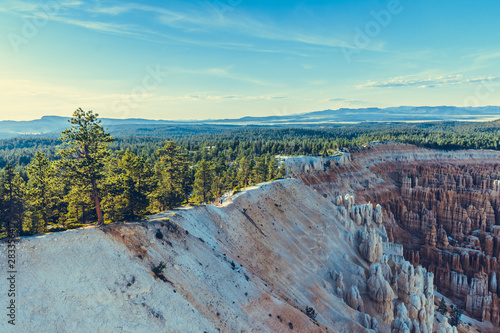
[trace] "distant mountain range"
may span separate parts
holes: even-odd
[[[188,120],[184,121],[152,120],[136,118],[120,119],[102,118],[103,125],[109,129],[111,133],[130,127],[144,129],[163,127],[216,125],[230,125],[243,126],[247,125],[284,126],[311,126],[323,124],[332,124],[370,122],[415,122],[438,121],[482,121],[500,118],[500,106],[472,107],[453,107],[449,106],[423,107],[400,106],[387,108],[371,108],[326,110],[288,115],[279,115],[260,117],[253,117],[249,116],[237,119]],[[67,117],[51,116],[45,116],[40,119],[28,121],[0,121],[0,138],[8,138],[23,135],[57,135],[69,126]]]

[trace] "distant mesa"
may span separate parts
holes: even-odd
[[[399,106],[401,107],[378,108],[374,107],[353,109],[343,108],[335,110],[327,110],[287,115],[276,115],[256,117],[250,116],[234,119],[183,120],[156,120],[136,118],[122,119],[102,118],[103,123],[113,134],[124,126],[141,126],[145,128],[160,126],[198,126],[202,125],[231,126],[259,125],[266,126],[311,126],[329,124],[338,124],[372,122],[421,122],[444,121],[486,121],[500,118],[500,106],[470,107],[438,106]],[[44,116],[40,119],[28,121],[0,121],[0,139],[29,134],[51,135],[56,136],[69,125],[66,121],[70,118],[55,116]]]

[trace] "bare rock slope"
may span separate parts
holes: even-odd
[[[4,320],[0,321],[0,332],[390,332],[391,328],[403,332],[431,332],[434,321],[433,288],[433,274],[420,267],[415,268],[403,259],[403,246],[391,243],[382,221],[382,209],[368,204],[355,206],[353,196],[325,197],[296,178],[263,184],[236,195],[222,207],[206,206],[178,210],[168,219],[160,215],[148,222],[108,225],[104,229],[88,228],[41,236],[22,238],[18,244],[18,271],[16,283],[16,326],[12,327]],[[7,272],[5,244],[0,244],[0,272]],[[153,273],[152,268],[162,263],[167,264],[163,272]],[[0,293],[4,305],[7,285],[2,283]]]

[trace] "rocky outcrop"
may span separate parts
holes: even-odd
[[[381,331],[380,330],[378,322],[376,318],[371,316],[367,314],[363,314],[361,315],[361,319],[360,321],[363,326],[364,327],[368,329],[372,330],[377,333]]]
[[[371,263],[378,262],[382,258],[383,252],[383,248],[382,237],[376,233],[375,229],[369,227],[368,231],[364,231],[359,233],[360,242],[359,249],[360,253],[365,259]]]
[[[363,312],[363,307],[364,303],[363,300],[360,295],[359,292],[358,288],[354,285],[350,287],[350,288],[346,295],[346,304],[348,305],[355,310],[362,312]]]
[[[415,269],[409,262],[404,260],[402,245],[389,242],[388,234],[385,227],[373,220],[383,218],[380,208],[373,209],[373,204],[354,205],[355,200],[353,195],[340,195],[335,198],[334,203],[338,205],[339,212],[345,220],[343,224],[349,235],[355,232],[360,255],[370,264],[366,285],[361,278],[345,292],[345,303],[356,311],[363,312],[367,301],[373,303],[376,311],[384,323],[392,323],[396,332],[399,328],[404,331],[405,322],[412,332],[428,332],[433,326],[434,311],[433,296],[433,274],[428,272],[420,266]],[[344,286],[342,274],[332,273],[333,286],[337,296],[341,294]],[[368,314],[364,314],[359,321],[367,328],[372,328],[372,319]],[[400,304],[399,312],[403,313],[394,321],[394,304]],[[369,296],[369,300],[364,300],[360,291],[367,292]],[[404,323],[400,322],[404,319]]]
[[[343,298],[344,296],[344,291],[345,289],[343,281],[343,276],[342,272],[338,273],[333,272],[332,271],[331,276],[334,282],[334,292],[338,297]]]
[[[394,333],[409,333],[414,331],[412,322],[408,317],[408,312],[404,304],[400,303],[397,308],[397,312],[396,319],[392,322],[391,327],[391,332]]]
[[[374,222],[379,226],[382,222],[382,207],[379,205],[377,205],[374,210],[372,203],[362,205],[354,206],[350,208],[350,215],[352,220],[358,225],[364,225],[371,226]],[[352,200],[354,196],[349,196],[350,200]]]
[[[410,319],[418,322],[421,327],[426,326],[427,328],[432,327],[433,319],[434,302],[433,287],[433,273],[427,273],[425,269],[420,266],[414,269],[414,268],[409,262],[405,262],[402,267],[397,280],[398,284],[398,296],[407,306]]]
[[[401,171],[392,176],[401,180],[401,197],[390,198],[385,205],[394,213],[395,221],[403,228],[425,241],[419,249],[417,243],[406,244],[405,256],[413,265],[422,264],[435,274],[437,287],[449,296],[458,298],[460,307],[465,308],[468,314],[483,321],[488,320],[498,327],[498,288],[496,279],[499,269],[500,240],[498,234],[498,224],[500,198],[496,193],[498,186],[494,181],[499,175],[498,165],[441,165],[428,164],[417,166],[402,166]]]
[[[383,321],[389,323],[393,320],[393,300],[396,298],[394,292],[389,283],[383,276],[383,271],[380,265],[375,263],[370,266],[370,276],[367,283],[369,293],[370,297],[375,303],[377,312],[381,314]]]
[[[458,331],[456,327],[449,324],[448,319],[447,317],[440,315],[439,314],[438,322],[437,333],[458,333]]]
[[[477,318],[479,318],[484,321],[490,321],[497,326],[499,325],[498,312],[498,295],[488,290],[488,276],[485,274],[480,275],[476,278],[472,279],[470,288],[466,300],[466,312]]]

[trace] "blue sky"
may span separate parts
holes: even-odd
[[[1,0],[0,12],[0,119],[26,120],[48,115],[69,116],[76,107],[93,110],[104,117],[120,118],[185,119],[232,118],[247,116],[278,115],[346,107],[354,108],[408,105],[448,105],[465,106],[500,105],[500,2],[491,0],[476,2],[462,0],[316,1],[291,1],[220,0],[206,1],[155,1]]]

